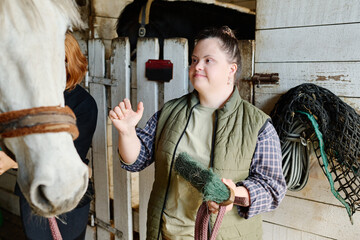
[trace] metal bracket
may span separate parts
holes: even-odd
[[[105,230],[113,234],[119,239],[123,239],[123,233],[117,229],[113,227],[109,224],[95,217],[91,219],[94,221],[94,225],[98,227],[100,227]]]
[[[143,26],[141,26],[138,31],[138,32],[139,37],[145,37],[146,33],[146,28]]]
[[[251,79],[252,82],[257,85],[264,84],[277,84],[279,81],[279,74],[277,73],[259,73],[255,73]]]

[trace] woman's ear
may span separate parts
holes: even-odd
[[[236,63],[232,63],[230,66],[230,70],[229,75],[232,77],[234,77],[237,70],[237,64]]]

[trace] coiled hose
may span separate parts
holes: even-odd
[[[282,164],[284,176],[286,181],[288,190],[295,191],[299,191],[304,188],[308,180],[309,176],[309,151],[308,144],[311,142],[304,138],[304,132],[307,128],[301,121],[295,120],[290,130],[286,135],[285,140],[281,146],[282,150],[283,159]]]

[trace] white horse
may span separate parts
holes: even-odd
[[[64,107],[64,101],[63,92],[66,84],[65,59],[65,52],[64,43],[66,30],[70,27],[83,27],[76,5],[73,0],[0,0],[0,113],[18,110],[47,106],[57,106]],[[88,168],[81,160],[74,146],[72,136],[67,132],[60,132],[35,133],[0,139],[6,147],[14,154],[19,165],[18,176],[17,180],[22,192],[36,213],[45,217],[49,217],[69,211],[75,207],[87,189],[88,177]]]

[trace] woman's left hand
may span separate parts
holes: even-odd
[[[217,214],[219,210],[220,205],[217,203],[213,201],[208,201],[207,203],[209,211],[214,214]],[[230,179],[226,179],[224,178],[222,179],[221,179],[223,183],[233,190],[234,192],[235,194],[236,192],[236,186],[234,182]],[[232,203],[226,206],[226,213],[231,210],[232,210],[233,206],[233,203]]]

